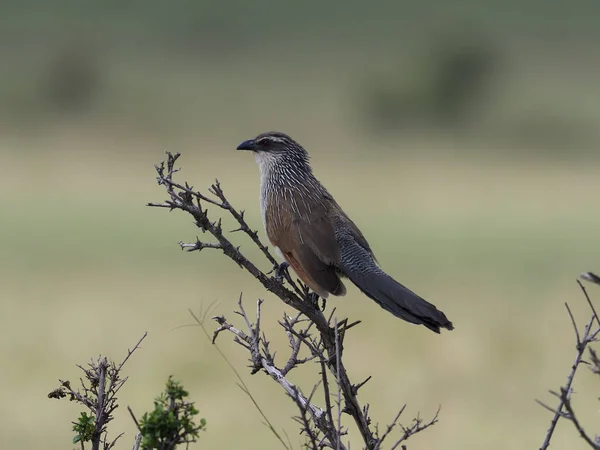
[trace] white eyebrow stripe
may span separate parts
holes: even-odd
[[[265,136],[267,137],[263,137],[258,140],[258,143],[261,143],[261,141],[269,141],[279,143],[283,143],[284,141],[284,139],[280,137],[272,136]]]

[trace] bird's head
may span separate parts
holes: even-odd
[[[238,145],[237,150],[246,150],[251,151],[255,154],[257,162],[261,166],[282,163],[290,163],[300,165],[308,165],[308,154],[304,148],[290,137],[284,133],[272,131],[260,134],[254,138],[244,141]]]

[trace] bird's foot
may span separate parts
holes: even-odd
[[[290,278],[288,267],[289,269],[289,264],[285,261],[280,264],[279,264],[275,270],[275,277],[278,281],[282,282],[285,278],[290,284],[292,283],[291,276]]]
[[[325,310],[326,303],[326,299],[322,297],[322,308],[319,304],[319,299],[320,299],[319,295],[315,292],[310,292],[307,296],[313,307],[321,311]]]

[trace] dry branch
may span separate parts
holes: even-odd
[[[219,250],[254,277],[264,288],[300,313],[294,318],[286,316],[279,323],[283,328],[290,343],[291,353],[283,366],[277,366],[269,348],[269,342],[260,330],[260,314],[261,300],[258,301],[256,319],[254,324],[244,309],[240,296],[238,314],[244,319],[245,330],[236,327],[223,316],[213,318],[219,323],[212,341],[221,333],[225,331],[233,334],[235,342],[241,345],[250,355],[252,373],[263,371],[273,378],[295,402],[301,414],[297,419],[311,449],[327,448],[342,449],[347,448],[342,441],[347,432],[341,425],[341,412],[351,415],[359,431],[366,449],[379,449],[383,440],[387,436],[399,419],[399,415],[380,437],[376,426],[372,425],[368,412],[370,406],[361,407],[357,397],[359,389],[371,378],[355,385],[351,382],[343,362],[343,344],[345,332],[360,322],[348,323],[347,319],[338,322],[333,313],[327,318],[319,308],[308,288],[298,280],[294,281],[260,240],[258,233],[249,226],[244,217],[244,211],[236,209],[226,197],[218,180],[209,189],[210,197],[194,190],[189,184],[175,182],[173,177],[180,169],[174,167],[180,155],[167,153],[167,161],[156,166],[158,184],[164,186],[169,199],[162,203],[149,203],[150,206],[184,211],[193,216],[198,227],[212,236],[216,242],[180,243],[181,248],[191,252],[206,249]],[[219,209],[233,217],[239,226],[234,232],[243,232],[259,249],[273,270],[266,273],[244,255],[238,247],[232,244],[223,231],[221,218],[211,221],[206,205]],[[308,396],[286,378],[289,372],[299,365],[312,360],[318,362],[321,369],[321,378]],[[437,421],[437,415],[427,423],[416,417],[408,427],[400,426],[404,433],[394,447]],[[334,418],[331,398],[330,379],[336,380],[338,413]],[[325,394],[324,406],[317,406],[312,397],[320,383]],[[299,358],[301,348],[306,348],[311,356],[303,359]]]
[[[94,415],[93,430],[89,436],[81,438],[82,449],[84,440],[90,440],[92,450],[111,450],[123,433],[115,437],[112,441],[108,441],[107,424],[113,420],[113,412],[118,408],[117,395],[122,386],[127,382],[128,377],[123,377],[121,373],[124,365],[135,351],[139,348],[148,333],[144,334],[132,349],[128,349],[127,355],[118,365],[101,356],[96,359],[91,359],[86,367],[77,365],[84,373],[81,379],[81,389],[74,389],[68,380],[59,380],[60,386],[49,394],[48,397],[58,399],[67,397],[85,406]]]
[[[576,344],[576,356],[566,380],[566,384],[557,391],[548,391],[559,400],[556,408],[551,407],[537,399],[536,402],[554,414],[540,450],[548,450],[553,434],[560,419],[564,419],[572,423],[580,435],[591,448],[600,450],[600,440],[598,436],[593,439],[587,434],[576,414],[572,404],[572,396],[573,392],[572,385],[577,371],[581,364],[588,365],[593,372],[600,373],[600,362],[590,344],[595,343],[600,332],[600,319],[586,289],[581,282],[577,280],[592,314],[581,333],[568,303],[565,304],[574,332]],[[590,272],[586,272],[579,278],[600,284],[600,278]],[[589,348],[590,361],[584,360],[585,350]]]

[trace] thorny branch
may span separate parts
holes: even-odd
[[[71,401],[75,401],[87,407],[94,416],[94,428],[91,434],[92,450],[111,450],[123,433],[119,434],[114,440],[108,442],[107,425],[113,418],[113,413],[118,407],[117,394],[129,377],[121,377],[121,370],[132,354],[139,348],[148,333],[144,334],[132,349],[128,350],[126,357],[118,365],[104,357],[99,356],[96,360],[91,360],[86,367],[76,365],[82,370],[84,375],[80,380],[82,388],[75,391],[68,380],[59,380],[60,386],[48,394],[48,398],[63,398],[68,397]]]
[[[292,351],[283,369],[277,366],[273,356],[269,350],[269,344],[264,335],[261,337],[260,322],[260,309],[262,301],[258,301],[256,324],[252,325],[248,316],[243,307],[241,295],[238,303],[239,311],[235,312],[245,318],[248,334],[232,326],[223,316],[214,318],[220,326],[216,330],[213,337],[213,343],[222,331],[228,331],[235,335],[234,341],[250,351],[253,374],[262,369],[279,384],[294,401],[300,410],[301,416],[298,421],[304,425],[303,430],[312,442],[316,442],[321,433],[324,438],[316,448],[326,447],[343,449],[347,448],[340,442],[340,433],[336,433],[338,429],[331,420],[331,415],[327,414],[323,409],[313,404],[311,400],[318,384],[313,387],[313,391],[307,398],[299,388],[286,379],[285,374],[296,367],[315,358],[315,354],[299,360],[298,355],[302,342],[297,336],[308,336],[307,329],[311,324],[300,330],[292,328],[307,322],[299,320],[299,315],[294,318],[284,317],[284,321],[280,322],[288,335]],[[311,421],[319,431],[317,432],[310,426]]]
[[[600,450],[600,437],[591,438],[584,429],[573,408],[572,399],[573,390],[572,386],[576,372],[581,364],[588,365],[594,373],[600,374],[600,362],[590,344],[597,341],[597,337],[600,333],[600,318],[585,288],[581,282],[577,281],[591,310],[591,315],[581,334],[568,303],[564,303],[574,330],[576,345],[576,356],[564,386],[560,387],[559,392],[552,390],[548,391],[560,401],[555,409],[540,401],[536,400],[540,405],[554,414],[540,450],[546,450],[550,446],[550,442],[559,420],[564,419],[572,423],[579,434],[592,449]],[[595,283],[600,284],[600,278],[589,271],[580,275],[581,279]],[[587,348],[589,350],[590,362],[583,359]]]
[[[286,304],[300,313],[294,318],[286,316],[280,323],[290,341],[291,354],[283,366],[277,365],[266,338],[260,331],[260,312],[261,300],[258,301],[256,321],[253,325],[243,307],[240,297],[238,314],[244,318],[246,330],[235,328],[224,316],[214,318],[220,326],[215,330],[214,340],[223,330],[234,334],[234,341],[250,352],[251,372],[265,371],[280,385],[299,407],[300,415],[297,419],[312,449],[326,448],[345,449],[342,438],[348,432],[338,424],[342,412],[351,416],[360,432],[365,448],[369,450],[379,449],[383,440],[400,419],[399,413],[385,434],[380,436],[377,427],[372,426],[368,404],[362,408],[357,397],[359,389],[371,378],[357,384],[351,383],[343,362],[343,345],[345,332],[359,323],[333,320],[333,311],[328,319],[314,302],[307,287],[298,280],[294,281],[286,274],[281,276],[278,263],[267,247],[245,220],[244,211],[236,209],[227,199],[218,180],[208,189],[211,196],[202,194],[187,183],[182,184],[174,181],[173,176],[181,169],[174,167],[180,155],[167,152],[167,161],[156,166],[158,184],[164,186],[169,199],[162,203],[148,203],[149,206],[185,211],[194,217],[196,224],[203,233],[207,232],[217,241],[211,243],[203,242],[198,239],[192,244],[180,243],[181,248],[190,251],[200,251],[204,249],[220,250]],[[231,232],[242,231],[258,247],[272,268],[271,272],[265,273],[244,255],[224,234],[221,219],[210,220],[207,205],[219,209],[232,216],[240,226]],[[321,368],[321,379],[308,397],[285,377],[294,367],[311,360],[317,361]],[[417,417],[409,427],[402,427],[404,434],[395,447],[411,436],[423,430],[437,421],[437,415],[429,422],[425,423]],[[328,372],[338,384],[338,416],[334,419]],[[323,386],[325,397],[325,404],[322,408],[314,404],[313,397],[319,384]],[[306,348],[311,355],[305,359],[298,358],[302,348]],[[284,279],[288,284],[289,288],[284,285]]]

